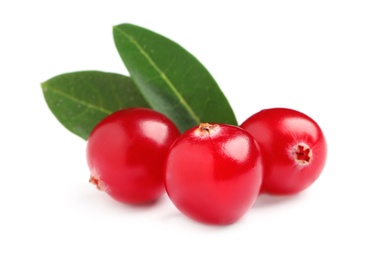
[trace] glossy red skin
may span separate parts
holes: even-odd
[[[251,208],[259,193],[262,177],[262,160],[258,146],[250,134],[237,127],[228,125],[218,124],[218,128],[210,131],[210,133],[203,131],[200,136],[199,126],[190,129],[177,139],[170,149],[165,168],[165,185],[168,195],[176,207],[184,214],[194,220],[209,224],[223,225],[233,223],[242,217],[247,210]]]
[[[258,142],[262,152],[264,161],[264,172],[262,188],[261,192],[273,194],[285,195],[297,193],[309,187],[320,175],[325,165],[327,153],[327,144],[323,132],[317,123],[312,119],[301,112],[285,108],[272,108],[263,110],[253,115],[241,124],[241,127],[253,135],[254,139]],[[304,165],[299,165],[292,155],[293,147],[300,143],[304,143],[310,147],[312,154],[309,162]]]
[[[142,108],[131,108],[118,111],[110,115],[101,121],[94,129],[89,137],[87,145],[87,160],[91,173],[91,177],[90,181],[97,185],[99,189],[103,190],[116,200],[125,203],[145,203],[155,200],[165,193],[163,178],[163,169],[167,153],[170,146],[180,134],[176,126],[166,117],[160,113],[150,109]]]

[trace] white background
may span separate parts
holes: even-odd
[[[213,1],[130,1],[37,1],[2,1],[0,5],[0,175],[0,259],[256,259],[381,259],[381,213],[380,127],[381,45],[381,1],[322,0],[318,1]],[[206,226],[192,221],[181,215],[165,195],[157,204],[150,207],[136,207],[121,205],[88,183],[89,173],[85,159],[85,142],[62,127],[47,107],[39,83],[61,73],[90,69],[127,74],[114,46],[111,26],[122,23],[131,23],[148,28],[172,39],[194,54],[210,71],[229,100],[240,123],[250,115],[264,108],[287,107],[299,110],[314,118],[322,127],[329,145],[328,161],[320,178],[305,192],[291,198],[261,196],[252,209],[237,223],[223,227]]]

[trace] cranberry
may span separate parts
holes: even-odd
[[[165,191],[163,183],[163,169],[167,152],[170,146],[180,134],[179,130],[176,127],[168,118],[156,111],[144,108],[131,108],[118,111],[108,116],[104,119],[94,128],[89,137],[87,145],[87,160],[91,173],[90,182],[96,185],[98,189],[103,190],[116,200],[126,203],[143,203],[155,200],[161,196]]]
[[[174,142],[169,151],[165,169],[165,185],[169,197],[177,208],[188,217],[197,221],[210,224],[229,224],[238,220],[247,210],[251,208],[259,193],[262,177],[262,160],[258,146],[250,134],[238,127],[224,124],[213,124],[204,123],[190,129]]]
[[[318,178],[324,167],[327,153],[327,147],[325,138],[321,129],[315,121],[303,113],[291,109],[281,108],[273,108],[260,111],[250,117],[242,123],[241,127],[251,133],[260,146],[264,160],[264,174],[262,188],[262,192],[274,194],[291,194],[299,192],[307,188]]]

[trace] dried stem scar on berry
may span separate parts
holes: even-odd
[[[212,136],[218,132],[220,128],[221,127],[217,124],[202,123],[198,126],[199,127],[195,129],[194,134],[195,136],[206,137]]]
[[[205,223],[221,225],[233,223],[243,216],[246,211],[252,206],[258,195],[262,178],[262,159],[258,145],[249,133],[238,127],[229,125],[203,123],[187,131],[173,143],[169,151],[165,167],[165,186],[170,199],[179,210],[191,219]]]
[[[258,143],[261,149],[264,160],[264,175],[262,188],[262,192],[274,194],[291,194],[299,192],[307,188],[320,176],[325,164],[327,153],[327,144],[323,132],[317,123],[310,117],[298,111],[285,108],[274,108],[263,110],[251,116],[241,124],[241,127],[250,133]]]

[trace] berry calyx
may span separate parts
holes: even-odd
[[[93,176],[93,173],[90,177],[89,182],[95,185],[98,190],[103,191],[105,190],[105,186],[103,182],[98,178]]]
[[[308,145],[303,143],[299,143],[292,148],[292,156],[297,164],[301,166],[305,166],[309,164],[311,162],[312,156],[312,150]]]

